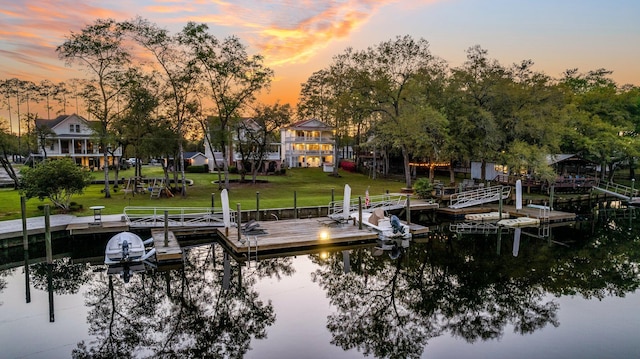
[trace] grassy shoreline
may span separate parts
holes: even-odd
[[[352,198],[364,197],[367,187],[371,196],[380,195],[388,191],[392,193],[400,191],[404,183],[396,180],[380,179],[374,180],[364,175],[340,170],[337,178],[319,168],[290,168],[285,175],[261,176],[257,178],[267,182],[254,184],[250,183],[251,176],[247,176],[248,183],[230,183],[229,198],[231,206],[235,208],[235,203],[240,203],[242,209],[256,209],[258,196],[260,208],[279,208],[294,207],[294,193],[297,207],[309,206],[328,205],[331,200],[333,191],[335,200],[342,200],[344,184],[349,184],[352,189]],[[72,201],[82,206],[83,209],[70,213],[77,216],[89,216],[93,214],[89,207],[96,205],[106,206],[102,214],[121,214],[126,206],[173,207],[210,207],[213,195],[216,207],[220,207],[220,191],[216,182],[219,176],[215,173],[187,173],[186,177],[194,183],[187,188],[187,195],[184,199],[180,194],[170,198],[151,199],[148,193],[133,196],[127,194],[126,199],[121,187],[117,192],[111,192],[111,198],[104,198],[102,191],[104,184],[93,184],[86,188],[83,194],[72,197]],[[11,188],[0,189],[0,221],[21,218],[20,203],[20,192]],[[43,216],[43,211],[37,207],[51,203],[47,200],[41,201],[34,197],[26,201],[27,217]],[[162,167],[146,166],[143,170],[143,175],[148,178],[162,177]],[[119,172],[120,178],[133,176],[133,169]],[[100,181],[102,172],[93,172],[94,178]],[[239,176],[234,176],[230,179],[239,179]]]

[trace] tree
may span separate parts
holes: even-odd
[[[259,55],[249,56],[244,45],[235,37],[228,37],[221,42],[208,32],[208,26],[204,24],[196,24],[191,22],[186,25],[181,34],[181,42],[189,46],[198,62],[206,84],[209,89],[209,99],[213,104],[212,126],[217,126],[213,129],[223,134],[229,134],[236,122],[240,119],[242,111],[255,101],[256,95],[261,91],[269,87],[274,71],[263,65],[263,57]],[[218,137],[220,139],[219,146],[223,153],[223,166],[225,177],[225,189],[229,184],[227,151],[230,145],[230,136],[223,135]]]
[[[190,52],[188,47],[184,45],[179,35],[173,36],[166,30],[159,27],[142,18],[137,18],[123,24],[135,41],[151,54],[159,67],[159,72],[164,78],[165,85],[166,107],[168,113],[173,122],[177,134],[179,155],[179,159],[174,165],[175,171],[180,170],[182,180],[181,195],[185,198],[187,190],[184,165],[183,137],[188,128],[189,122],[193,117],[197,104],[195,97],[196,84],[198,80],[199,70],[196,66],[196,61]]]
[[[255,183],[257,174],[262,168],[267,154],[276,140],[277,131],[283,126],[289,123],[292,115],[292,110],[289,104],[281,105],[277,103],[272,106],[263,105],[256,107],[254,118],[240,122],[236,130],[237,135],[236,146],[241,154],[243,164],[248,161],[251,165],[252,182]]]
[[[633,163],[633,159],[639,155],[638,148],[637,128],[639,100],[633,91],[629,92],[619,88],[615,82],[608,78],[612,71],[600,69],[580,74],[576,69],[566,70],[561,83],[569,92],[570,103],[567,107],[571,114],[571,129],[566,135],[564,147],[583,153],[585,157],[598,163],[602,166],[601,179],[605,179],[605,168],[609,170],[610,180],[616,167],[623,163]]]
[[[64,59],[69,64],[78,63],[85,67],[94,81],[86,85],[86,99],[89,106],[89,112],[99,120],[99,126],[94,129],[98,137],[100,148],[102,149],[105,186],[104,190],[105,198],[110,198],[108,159],[109,153],[107,146],[110,127],[111,123],[117,115],[117,97],[124,88],[123,74],[128,70],[127,68],[130,63],[130,55],[124,45],[124,32],[121,26],[114,19],[99,19],[87,26],[79,33],[72,32],[63,44],[56,48],[60,58]]]
[[[381,129],[380,134],[402,154],[406,188],[411,188],[410,160],[416,139],[427,139],[432,136],[436,139],[445,133],[446,120],[432,104],[431,94],[427,89],[441,87],[436,83],[444,78],[444,64],[429,52],[429,44],[425,39],[414,40],[409,35],[381,43],[362,52],[353,54],[354,63],[359,64],[367,76],[361,84],[360,92],[368,94],[370,110],[381,115],[379,122],[373,125],[375,129]],[[436,142],[419,144],[423,150],[428,148],[435,151],[431,154],[437,155]]]
[[[33,168],[23,167],[20,183],[21,192],[28,199],[36,197],[42,201],[47,197],[55,206],[65,210],[69,210],[72,195],[82,194],[85,188],[89,185],[92,178],[88,171],[77,166],[73,160],[69,158],[63,158],[54,160],[45,161],[35,165]]]
[[[0,164],[13,181],[15,190],[19,187],[19,178],[16,173],[12,165],[10,158],[17,150],[17,139],[15,135],[9,131],[9,129],[4,120],[0,124]]]

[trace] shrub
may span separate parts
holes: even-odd
[[[185,169],[186,172],[191,173],[208,173],[208,165],[206,164],[202,165],[198,165],[190,166]]]
[[[428,178],[418,178],[420,179],[416,180],[413,186],[415,192],[418,196],[420,198],[427,198],[431,197],[431,194],[433,189],[433,185],[429,180]]]
[[[344,160],[340,162],[340,167],[345,170],[349,172],[354,172],[356,171],[356,167],[355,162]]]

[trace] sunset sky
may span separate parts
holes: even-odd
[[[489,56],[506,65],[526,59],[534,60],[536,70],[558,78],[565,69],[577,68],[582,72],[602,68],[614,71],[612,77],[617,83],[640,85],[640,0],[422,0],[399,1],[387,0],[337,0],[327,1],[291,0],[273,1],[217,0],[176,1],[166,0],[107,1],[85,0],[0,0],[0,80],[15,77],[36,82],[46,79],[56,82],[84,75],[80,67],[68,68],[54,50],[72,32],[77,32],[99,18],[129,19],[140,16],[176,33],[189,21],[208,24],[212,33],[221,39],[229,35],[237,35],[252,53],[261,53],[276,75],[270,92],[259,97],[264,103],[287,102],[295,105],[301,84],[314,72],[327,66],[335,55],[342,53],[346,47],[361,49],[405,34],[428,40],[433,54],[446,60],[452,68],[464,62],[466,49],[477,44],[489,51]],[[7,110],[0,110],[0,117],[8,118]]]

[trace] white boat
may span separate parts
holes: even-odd
[[[412,236],[408,225],[401,222],[397,216],[393,215],[390,217],[384,216],[384,211],[380,208],[379,208],[372,212],[362,212],[362,224],[377,231],[381,240],[398,239],[411,239]],[[358,213],[352,213],[351,217],[359,221]]]
[[[144,241],[136,234],[129,232],[122,232],[111,237],[106,246],[105,253],[105,264],[115,264],[137,262],[141,262],[149,258],[155,254],[155,247],[148,251],[145,249],[145,244],[153,240],[151,239]]]

